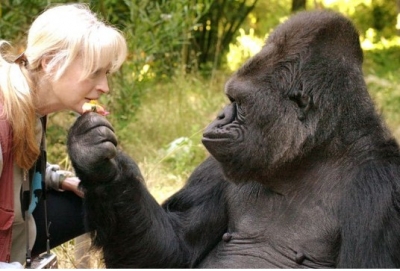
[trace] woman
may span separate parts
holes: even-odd
[[[78,178],[70,177],[68,172],[60,171],[58,167],[47,164],[47,170],[40,166],[40,162],[44,165],[43,159],[39,159],[45,116],[56,111],[71,110],[83,114],[83,104],[92,100],[97,100],[101,95],[109,92],[107,75],[118,70],[126,58],[127,50],[126,41],[118,30],[101,22],[84,4],[68,4],[50,8],[40,15],[32,24],[28,34],[26,51],[18,57],[11,58],[8,52],[10,46],[4,41],[0,42],[1,53],[0,60],[0,224],[0,266],[7,267],[17,266],[25,262],[27,238],[31,249],[36,235],[34,220],[31,215],[36,203],[31,201],[27,211],[20,211],[27,208],[21,205],[21,192],[30,188],[32,197],[32,186],[23,185],[36,178],[35,171],[46,176],[46,184],[58,190],[70,190],[82,196],[77,186],[79,182]],[[56,211],[63,206],[52,206],[49,197],[48,208]],[[58,231],[52,223],[53,232]]]

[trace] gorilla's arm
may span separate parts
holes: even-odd
[[[179,191],[175,194],[162,205],[166,212],[177,216],[183,231],[185,243],[188,245],[191,252],[191,262],[189,266],[196,266],[206,255],[221,239],[227,228],[228,221],[226,197],[223,191],[227,191],[226,187],[230,184],[225,178],[219,164],[213,157],[209,157],[200,165],[193,172],[184,188]]]
[[[400,187],[396,181],[399,179],[400,173],[399,169],[397,165],[400,164],[399,158],[395,157],[387,160],[381,157],[360,167],[351,177],[353,180],[346,188],[340,205],[339,216],[341,227],[341,243],[336,268],[395,268],[400,266],[400,240],[399,236],[400,224]],[[398,152],[394,142],[392,150],[385,148],[382,156],[390,156],[391,153]]]
[[[141,173],[134,161],[116,149],[116,140],[110,124],[102,117],[92,112],[79,117],[71,129],[68,138],[68,149],[72,163],[84,189],[88,226],[93,232],[94,245],[103,249],[106,266],[111,268],[182,267],[190,267],[196,265],[205,255],[220,239],[227,225],[226,210],[222,191],[227,184],[215,160],[208,159],[193,173],[185,187],[160,207],[145,187]]]

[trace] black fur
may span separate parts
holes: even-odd
[[[94,245],[103,249],[106,267],[117,268],[151,267],[166,268],[200,267],[207,268],[400,268],[400,158],[399,147],[376,114],[373,103],[367,91],[362,72],[363,57],[357,31],[349,20],[336,13],[328,11],[302,12],[278,27],[270,36],[262,50],[239,69],[226,84],[226,93],[232,102],[204,132],[203,143],[212,155],[195,170],[183,188],[160,206],[149,193],[136,163],[116,148],[116,140],[110,124],[102,117],[94,113],[85,114],[79,118],[70,131],[68,138],[69,155],[84,188],[89,224],[93,232]]]

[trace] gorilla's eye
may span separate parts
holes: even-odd
[[[236,112],[236,120],[240,122],[243,122],[245,119],[245,110],[243,108],[242,104],[238,101],[236,100],[231,96],[227,94],[226,96],[227,96],[234,108]]]
[[[310,102],[310,97],[306,94],[298,93],[293,99],[298,105],[301,108],[303,108],[307,106]]]
[[[245,112],[243,108],[240,103],[236,102],[236,110],[237,120],[241,122],[243,122],[245,119]]]

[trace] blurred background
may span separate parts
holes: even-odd
[[[153,195],[160,203],[180,188],[193,170],[208,155],[201,143],[202,131],[228,101],[223,94],[224,84],[229,76],[248,58],[258,52],[273,28],[293,14],[301,10],[330,9],[340,12],[351,18],[359,31],[364,52],[364,72],[367,85],[379,111],[396,137],[400,139],[400,16],[400,0],[173,0],[97,0],[89,1],[15,0],[0,0],[0,38],[10,41],[19,52],[23,52],[28,28],[35,17],[48,7],[56,4],[77,2],[86,3],[102,18],[122,31],[128,41],[129,55],[121,70],[110,78],[111,93],[100,100],[111,114],[107,117],[113,125],[119,140],[119,146],[138,163]],[[72,168],[66,153],[66,133],[77,116],[70,112],[62,112],[49,116],[47,143],[48,160],[52,163],[58,163],[65,168]],[[89,241],[87,236],[82,236],[55,249],[61,268],[101,268],[100,255],[88,256]]]

